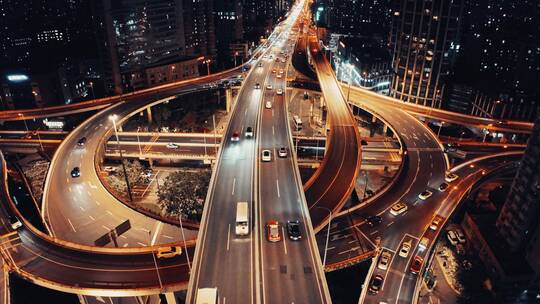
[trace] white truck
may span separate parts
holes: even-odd
[[[218,293],[217,288],[199,288],[197,291],[196,304],[218,304]]]
[[[238,236],[245,236],[249,234],[249,212],[248,203],[246,202],[237,202],[236,214],[235,229],[235,234]]]

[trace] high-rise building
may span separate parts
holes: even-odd
[[[392,25],[390,39],[390,44],[393,54],[393,65],[394,75],[390,95],[404,101],[432,107],[440,108],[446,78],[450,73],[456,54],[460,48],[460,26],[463,7],[463,0],[395,0],[392,10]]]
[[[462,51],[457,61],[453,82],[464,84],[481,92],[489,102],[485,104],[488,109],[495,107],[500,108],[491,115],[491,111],[486,117],[534,121],[539,112],[540,100],[540,88],[537,81],[540,77],[540,18],[538,18],[538,1],[527,0],[519,1],[487,0],[466,0],[466,7],[463,20],[464,25]]]
[[[257,41],[262,37],[267,37],[270,33],[272,28],[276,21],[288,11],[292,3],[292,0],[242,0],[244,27],[244,39],[253,42]]]
[[[230,66],[235,61],[241,62],[243,58],[244,52],[241,54],[233,49],[234,44],[243,42],[243,36],[244,32],[243,25],[243,9],[241,1],[227,0],[223,0],[214,2],[214,12],[216,36],[217,60],[221,66]]]
[[[319,6],[323,10],[322,14],[328,19],[324,21],[332,33],[356,36],[371,36],[369,37],[379,36],[386,40],[388,31],[389,19],[389,0],[329,0],[325,1],[319,1]]]
[[[512,250],[516,251],[527,247],[527,255],[536,250],[533,256],[537,259],[540,247],[540,220],[539,222],[540,212],[540,117],[537,117],[533,131],[529,139],[526,150],[506,201],[496,222],[496,226],[500,234]],[[539,261],[535,261],[536,268],[540,269]]]
[[[146,87],[153,81],[145,78],[148,73],[144,70],[162,65],[172,67],[184,60],[188,60],[192,57],[215,55],[215,40],[211,0],[199,0],[195,1],[183,0],[104,0],[93,2],[94,21],[101,62],[107,91],[116,94]],[[162,76],[165,82],[175,80]]]

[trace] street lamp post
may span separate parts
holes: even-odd
[[[29,132],[29,130],[28,126],[24,117],[24,114],[22,113],[18,113],[18,116],[22,118],[26,131]]]
[[[140,156],[138,157],[141,159],[143,158],[142,154],[142,150],[139,136],[140,127],[137,127],[137,139]]]
[[[163,289],[163,287],[159,270],[156,259],[153,248],[151,252],[153,259],[157,275],[159,284],[160,285],[160,289]],[[149,234],[150,246],[152,246],[151,235],[151,231],[149,231],[148,234]]]
[[[443,125],[444,125],[444,121],[441,121],[441,123],[438,130],[437,135],[437,137],[440,137],[440,133]]]
[[[329,240],[330,231],[332,218],[332,210],[329,209],[325,207],[317,207],[315,208],[323,209],[327,210],[329,213],[329,220],[328,224],[326,241],[325,243],[325,247],[323,259],[323,270],[326,264],[327,253]]]
[[[208,157],[207,150],[206,132],[206,130],[204,127],[203,129],[204,137],[203,135],[204,141],[204,145],[205,161]],[[206,127],[207,121],[203,122],[205,123],[205,127]]]
[[[189,255],[186,242],[185,241],[185,236],[183,228],[182,218],[182,214],[180,212],[179,217],[179,219],[181,231],[183,241],[187,259],[189,272],[191,272],[191,267]]]
[[[210,75],[210,66],[211,60],[209,59],[206,60],[202,62],[205,63],[207,66],[207,75]]]
[[[217,133],[216,126],[215,115],[214,113],[212,117],[213,121],[214,135],[214,144],[215,156],[217,159]]]
[[[117,148],[119,152],[122,167],[124,174],[128,196],[131,202],[133,201],[132,192],[131,194],[131,189],[127,172],[125,165],[123,156],[120,144],[117,130],[116,121],[117,116],[115,115],[111,115],[110,118],[112,120],[116,139],[117,144]]]
[[[93,86],[93,82],[89,82],[90,87],[92,92],[92,96],[94,100],[95,99],[95,95]]]
[[[352,76],[352,72],[354,67],[355,66],[349,63],[347,65],[349,68],[350,73],[349,74],[348,90],[347,95],[347,103],[349,103],[350,92],[351,90]]]

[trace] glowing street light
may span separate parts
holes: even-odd
[[[116,124],[117,116],[118,115],[114,114],[109,117],[110,119],[113,123],[114,130],[117,144],[117,148],[119,152],[122,167],[124,174],[128,195],[130,202],[133,202],[133,198],[132,196],[131,189],[128,176],[127,173],[121,148]]]

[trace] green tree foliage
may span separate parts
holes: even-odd
[[[181,214],[185,217],[192,219],[198,219],[202,213],[204,199],[205,199],[210,177],[210,170],[206,170],[201,172],[183,171],[175,172],[169,175],[160,186],[158,193],[159,205],[164,211],[170,215],[177,215]]]

